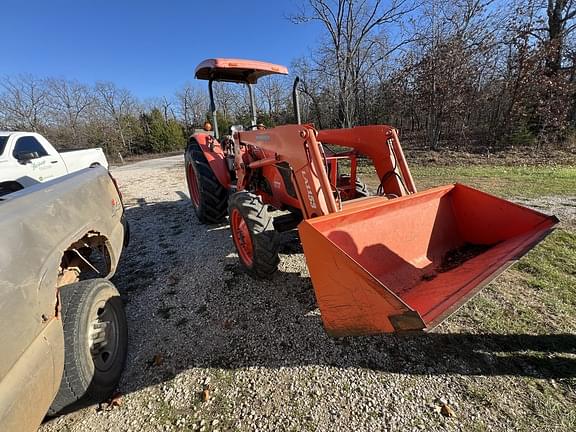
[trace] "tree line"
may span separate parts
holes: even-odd
[[[321,129],[385,123],[399,128],[405,145],[436,150],[451,148],[483,151],[518,146],[571,148],[576,138],[576,0],[304,0],[290,18],[296,25],[315,21],[323,32],[309,55],[292,61],[290,78],[274,76],[261,79],[256,88],[259,121],[269,126],[295,122],[291,93],[293,75],[300,76],[301,109],[303,121],[315,123]],[[142,102],[128,91],[108,82],[90,85],[62,79],[15,76],[0,80],[0,129],[18,129],[39,131],[64,148],[101,146],[111,156],[176,150],[184,146],[186,137],[210,118],[205,84],[187,85],[170,96]],[[231,124],[248,124],[250,119],[247,93],[243,87],[216,82],[215,91],[221,131],[226,131]]]
[[[320,127],[349,127],[355,125],[385,123],[395,125],[412,144],[436,150],[445,147],[487,149],[523,145],[538,147],[549,145],[571,146],[576,124],[576,19],[576,1],[572,0],[390,0],[307,0],[292,20],[297,23],[316,21],[324,30],[325,35],[312,55],[296,62],[294,70],[305,79],[305,91],[309,96],[308,111]]]
[[[185,145],[187,135],[192,133],[195,125],[200,124],[206,117],[207,103],[206,98],[197,88],[187,85],[171,97],[141,102],[130,91],[118,87],[112,82],[100,82],[90,85],[59,78],[39,78],[29,74],[3,78],[0,82],[0,130],[22,130],[42,133],[59,148],[66,149],[93,147],[102,147],[109,156],[115,159],[127,155],[167,152],[182,149]]]

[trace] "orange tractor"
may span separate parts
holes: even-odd
[[[232,59],[209,59],[200,63],[195,72],[196,79],[208,80],[214,133],[197,133],[191,137],[185,153],[186,176],[192,204],[201,223],[221,223],[228,216],[234,243],[241,263],[253,277],[270,278],[279,265],[279,233],[297,227],[326,332],[335,336],[428,330],[442,321],[552,231],[557,219],[460,184],[447,185],[421,192],[417,191],[394,128],[383,125],[355,127],[350,129],[316,130],[312,124],[300,124],[297,83],[293,94],[297,123],[268,129],[257,123],[253,85],[264,75],[289,73],[285,67],[264,62]],[[215,80],[247,85],[251,104],[252,120],[250,126],[231,126],[231,136],[219,136],[212,85]],[[369,196],[356,176],[357,158],[361,155],[372,160],[379,182],[375,196]],[[329,149],[344,147],[351,150],[338,152]]]

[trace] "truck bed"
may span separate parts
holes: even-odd
[[[58,151],[63,160],[69,172],[73,172],[96,163],[108,169],[108,162],[101,148],[94,148],[92,149],[71,150],[65,151]]]
[[[3,283],[8,282],[21,273],[21,265],[27,267],[46,259],[47,252],[56,249],[64,250],[73,242],[89,231],[95,231],[106,235],[113,244],[112,250],[122,250],[123,230],[121,220],[123,212],[121,200],[105,167],[95,166],[44,183],[40,183],[5,196],[0,197],[0,231],[2,235],[0,246],[0,273]]]

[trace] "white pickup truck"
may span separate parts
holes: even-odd
[[[0,131],[0,196],[13,192],[40,182],[55,178],[96,165],[108,168],[108,163],[101,148],[58,152],[41,134],[26,132],[6,132]]]

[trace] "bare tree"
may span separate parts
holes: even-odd
[[[533,29],[531,33],[542,39],[538,34],[543,31],[546,35],[548,47],[546,59],[546,64],[549,74],[553,74],[558,73],[562,67],[562,62],[566,46],[566,40],[576,27],[574,20],[576,17],[576,1],[572,0],[547,0],[546,4],[540,7],[545,10],[546,16],[543,27]]]
[[[127,120],[128,116],[134,112],[136,107],[136,103],[131,93],[125,89],[119,89],[115,84],[108,82],[98,82],[95,86],[95,91],[99,109],[112,120],[121,142],[122,147],[132,153],[131,146],[132,142],[130,134],[130,124]]]
[[[14,77],[5,77],[0,84],[0,88],[2,92],[0,95],[0,117],[7,128],[15,129],[37,131],[41,131],[44,127],[46,123],[46,112],[48,104],[46,84],[45,80],[36,78],[31,75],[21,75]]]
[[[302,118],[307,122],[315,122],[320,129],[325,126],[324,112],[327,111],[327,107],[337,104],[337,98],[334,104],[332,100],[327,103],[321,103],[321,99],[326,99],[326,97],[322,98],[323,88],[327,83],[326,80],[321,81],[321,77],[306,58],[300,58],[293,62],[292,68],[301,79],[299,89],[306,97],[300,99],[301,110]],[[327,93],[329,98],[333,97],[331,93]]]
[[[280,121],[280,113],[286,110],[286,105],[289,99],[290,91],[287,85],[287,81],[284,77],[274,76],[269,76],[259,79],[256,93],[259,105],[269,117],[270,121],[275,124]]]
[[[64,132],[64,137],[60,136],[60,143],[64,139],[67,145],[74,146],[80,146],[84,145],[84,141],[81,137],[81,131],[86,122],[89,109],[95,102],[95,98],[93,93],[89,87],[74,81],[70,81],[52,78],[47,80],[48,104],[50,117]]]
[[[203,121],[208,111],[208,100],[206,92],[187,83],[181,90],[176,93],[176,110],[184,124],[187,133],[191,134],[196,126],[200,125]]]
[[[417,6],[410,0],[393,0],[386,4],[381,0],[308,0],[307,5],[300,13],[292,18],[293,22],[304,22],[312,20],[320,22],[328,32],[328,39],[325,45],[320,49],[320,61],[325,68],[324,73],[335,78],[338,88],[338,99],[341,123],[345,127],[351,127],[355,121],[360,84],[370,70],[379,64],[383,57],[376,54],[376,50],[381,44],[382,39],[380,35],[383,26],[399,22],[402,18],[415,10]],[[402,41],[389,49],[388,55],[406,42]]]

